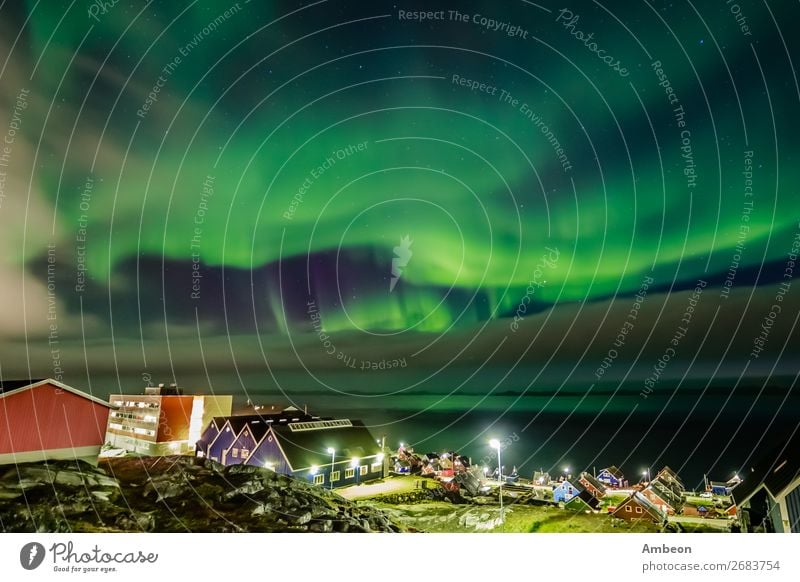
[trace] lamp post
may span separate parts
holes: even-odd
[[[331,469],[330,488],[332,491],[333,487],[333,480],[332,478],[334,470],[335,464],[335,454],[336,450],[332,447],[328,447],[327,450],[328,453],[331,454]]]
[[[491,439],[489,445],[497,450],[498,462],[499,493],[500,510],[500,514],[501,524],[504,521],[502,489],[502,474],[501,455],[501,451],[500,442],[496,439]]]
[[[351,465],[354,469],[355,480],[355,484],[358,485],[359,483],[359,474],[360,472],[359,467],[360,459],[357,457],[353,457],[351,460]]]
[[[649,484],[651,480],[650,473],[650,469],[649,467],[644,471],[643,471],[642,475],[647,478],[647,482],[649,486]]]

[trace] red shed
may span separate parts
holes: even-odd
[[[38,380],[0,381],[0,464],[27,462],[49,459],[70,459],[79,458],[95,463],[104,440],[110,404],[102,400],[52,379]]]

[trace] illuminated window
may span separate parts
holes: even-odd
[[[324,474],[319,474],[314,476],[314,480],[313,481],[315,485],[320,485],[324,483]]]
[[[361,465],[359,469],[360,475],[363,476],[367,474],[368,472],[368,466],[366,465]]]
[[[238,452],[239,452],[238,448],[233,448],[232,451],[232,457],[234,458],[238,458]]]
[[[371,466],[371,471],[374,472],[380,472],[382,469],[382,463],[373,463]]]
[[[241,457],[242,459],[246,459],[248,458],[250,453],[248,449],[242,449],[241,452]]]
[[[355,473],[355,469],[353,468],[347,468],[345,471],[345,479],[353,478]]]
[[[330,480],[331,482],[335,482],[340,480],[340,471],[333,471],[330,476]]]

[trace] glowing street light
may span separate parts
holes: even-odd
[[[491,447],[497,449],[498,463],[499,493],[500,509],[500,515],[501,523],[504,521],[503,516],[503,508],[502,485],[502,476],[501,453],[501,449],[500,442],[496,439],[491,439],[489,443]]]
[[[327,450],[328,453],[331,454],[331,471],[330,488],[332,491],[333,487],[333,480],[332,478],[334,470],[335,464],[335,456],[336,450],[332,447],[328,447]]]

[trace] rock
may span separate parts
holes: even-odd
[[[310,531],[320,533],[328,533],[333,531],[333,520],[323,520],[321,521],[317,521],[310,524],[309,529]]]
[[[294,518],[294,525],[302,525],[306,524],[310,522],[312,518],[312,513],[307,511],[299,515]]]
[[[183,457],[120,457],[103,460],[101,469],[84,463],[64,462],[19,465],[17,470],[4,472],[0,478],[0,500],[12,500],[0,505],[0,523],[4,531],[15,532],[147,531],[174,532],[196,531],[201,532],[322,532],[399,531],[399,527],[381,511],[368,505],[360,506],[330,491],[254,466],[223,467],[206,460]],[[31,509],[16,502],[24,493]]]

